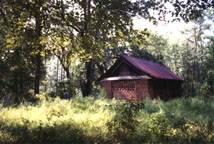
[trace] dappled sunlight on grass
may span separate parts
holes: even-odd
[[[131,108],[132,104],[128,106],[125,101],[117,100],[112,100],[101,98],[97,99],[92,97],[89,97],[82,99],[75,98],[70,100],[65,100],[58,98],[49,98],[47,99],[43,97],[36,104],[24,103],[18,106],[0,107],[0,113],[1,117],[0,122],[0,142],[3,143],[94,143],[98,142],[103,143],[113,143],[118,142],[114,136],[119,136],[120,140],[123,135],[112,133],[109,130],[108,124],[112,122],[118,122],[130,115],[117,114],[118,110],[116,106],[117,104],[119,109],[127,111],[129,107]],[[214,119],[212,115],[214,110],[214,99],[208,98],[194,97],[196,98],[180,98],[165,102],[158,100],[153,100],[147,99],[143,101],[144,108],[140,108],[137,116],[135,136],[133,137],[136,142],[154,143],[167,142],[172,142],[185,143],[186,141],[208,143],[214,142]],[[121,127],[121,132],[123,131],[124,127]],[[130,124],[130,126],[134,126],[135,124]],[[125,125],[128,129],[129,125]]]
[[[109,100],[102,100],[100,99],[96,100],[90,97],[85,99],[81,99],[63,100],[59,98],[53,99],[49,99],[47,100],[43,99],[36,105],[30,105],[23,104],[17,107],[10,107],[2,108],[0,111],[1,118],[1,122],[7,127],[17,127],[24,126],[27,130],[34,131],[34,129],[38,129],[40,127],[44,129],[47,127],[51,127],[55,128],[58,126],[62,125],[66,126],[70,129],[74,128],[74,124],[76,128],[83,130],[85,136],[90,136],[92,137],[97,134],[101,135],[105,135],[107,132],[107,127],[105,126],[106,122],[110,120],[113,116],[109,110],[107,105],[110,104]]]

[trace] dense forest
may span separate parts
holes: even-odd
[[[145,0],[24,0],[0,0],[0,112],[3,117],[0,121],[0,143],[57,143],[61,141],[65,143],[126,143],[134,139],[136,144],[140,142],[151,143],[172,143],[176,141],[180,143],[193,143],[198,140],[202,143],[214,143],[214,120],[210,118],[214,109],[213,103],[214,88],[214,2],[210,0],[188,0],[184,1],[158,0],[149,1]],[[121,54],[125,54],[162,64],[186,80],[182,85],[182,98],[166,102],[148,99],[139,103],[110,100],[106,100],[99,79]],[[172,42],[165,36],[148,29],[140,30],[134,29],[133,18],[136,17],[147,20],[157,26],[160,22],[170,23],[184,21],[188,24],[188,28],[181,31],[183,39]],[[26,140],[16,132],[22,132],[27,138]],[[63,131],[61,138],[57,139],[56,136]],[[65,96],[69,96],[70,100],[64,100]],[[12,124],[13,120],[17,120],[17,124]],[[28,113],[29,117],[25,116],[24,112]],[[35,118],[41,114],[41,119]],[[91,119],[87,123],[86,119]],[[103,121],[97,125],[98,121]],[[174,37],[172,33],[170,37]]]
[[[112,64],[118,56],[124,53],[163,64],[181,76],[185,78],[184,91],[184,96],[209,95],[213,95],[214,75],[214,64],[213,60],[214,56],[213,39],[213,26],[213,14],[212,3],[204,1],[200,2],[187,1],[187,3],[166,1],[165,3],[158,1],[151,2],[143,1],[97,1],[85,0],[81,1],[47,0],[42,0],[25,1],[13,0],[0,2],[1,7],[0,12],[1,16],[0,23],[1,36],[0,41],[0,92],[1,98],[10,96],[15,102],[19,102],[25,99],[32,99],[33,95],[49,91],[52,96],[61,95],[66,91],[72,96],[81,95],[84,97],[95,93],[99,91],[100,87],[98,79]],[[183,30],[183,36],[187,38],[181,42],[171,43],[164,37],[146,29],[141,31],[133,29],[133,23],[132,19],[135,15],[152,21],[156,25],[163,17],[166,22],[178,20],[190,21],[193,25],[187,30]],[[174,7],[174,11],[168,10],[164,3],[170,4]],[[158,11],[159,15],[152,14],[149,10]],[[170,20],[165,19],[166,15],[172,15]]]

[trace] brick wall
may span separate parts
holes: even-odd
[[[136,101],[136,80],[119,80],[115,81],[112,81],[111,85],[112,87],[112,91],[113,97],[118,98],[126,99],[128,100],[135,99]]]
[[[137,100],[146,98],[148,96],[153,99],[156,98],[160,98],[164,100],[171,99],[175,97],[179,97],[181,93],[181,82],[177,81],[155,80],[138,79],[136,80],[123,80],[113,81],[105,80],[107,81],[102,81],[103,87],[105,89],[107,96],[107,98],[113,98],[113,97],[117,98],[119,94],[120,95],[122,99],[126,99],[128,100],[133,99]],[[133,85],[133,81],[134,83],[134,88]]]
[[[150,80],[148,80],[148,90],[149,96],[152,100],[154,97],[154,95],[152,81]]]
[[[138,101],[140,99],[146,98],[146,95],[147,97],[149,92],[148,87],[149,89],[148,84],[148,80],[136,80],[137,86],[136,84],[137,88],[136,86],[137,93],[137,97]]]
[[[132,80],[114,81],[103,81],[102,83],[105,90],[107,94],[107,98],[112,98],[114,97],[117,98],[119,94],[120,95],[122,99],[126,99],[128,100],[132,99],[137,100],[145,98],[149,95],[149,89],[148,80],[141,79],[139,80]],[[134,83],[134,88],[133,86]]]
[[[107,98],[112,98],[112,94],[111,85],[111,81],[102,81],[102,84],[107,96]]]

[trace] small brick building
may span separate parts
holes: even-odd
[[[116,98],[120,97],[128,100],[132,99],[137,100],[150,96],[152,98],[159,98],[165,100],[180,96],[181,92],[181,85],[184,79],[178,76],[162,65],[154,62],[148,61],[125,55],[122,55],[105,74],[101,76],[102,84],[107,94],[107,98]]]

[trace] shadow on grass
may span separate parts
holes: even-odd
[[[105,143],[104,139],[100,136],[87,136],[82,129],[79,128],[73,124],[64,123],[59,125],[54,124],[53,126],[46,126],[40,125],[36,127],[31,128],[30,129],[29,124],[25,125],[16,125],[18,124],[6,125],[6,123],[2,121],[0,123],[0,130],[1,134],[0,141],[1,144],[48,144],[88,144],[101,143]]]

